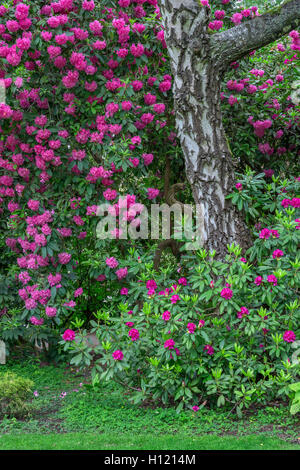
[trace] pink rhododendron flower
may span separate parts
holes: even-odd
[[[27,18],[29,13],[29,6],[22,3],[19,3],[16,7],[15,16],[18,21],[23,20]]]
[[[134,341],[138,340],[140,335],[138,330],[136,329],[132,329],[128,332],[128,336],[132,339],[130,340]]]
[[[118,262],[114,257],[109,257],[111,258],[106,258],[106,263],[108,267],[112,268],[112,269],[117,267],[119,263]]]
[[[240,24],[243,18],[243,15],[240,13],[234,13],[231,18],[231,20],[235,25]]]
[[[146,283],[146,287],[149,289],[155,289],[157,288],[157,284],[156,281],[151,279],[152,280],[148,280]]]
[[[237,314],[237,316],[240,320],[243,316],[248,315],[249,315],[249,310],[245,307],[241,307],[240,311]]]
[[[63,333],[62,337],[64,340],[65,341],[73,341],[75,338],[75,332],[73,330],[69,329],[68,329]]]
[[[282,250],[278,249],[276,250],[274,250],[274,252],[272,254],[273,259],[278,259],[282,257],[283,255],[284,257],[284,254]]]
[[[153,200],[151,199],[155,199],[158,196],[160,191],[158,190],[160,189],[148,188],[147,193],[148,193],[147,195],[148,199]]]
[[[213,355],[214,353],[214,348],[210,345],[205,345],[203,349],[205,350],[203,351],[206,351],[208,355]]]
[[[124,268],[120,268],[120,269],[116,271],[116,274],[119,280],[120,280],[126,277],[128,273],[128,268],[126,267]]]
[[[175,341],[173,339],[169,339],[165,341],[164,346],[165,349],[174,349]]]
[[[179,295],[175,294],[176,295],[172,295],[171,298],[171,302],[172,304],[176,304],[180,299]]]
[[[40,326],[38,325],[43,325],[44,321],[44,319],[40,318],[39,320],[37,317],[33,316],[30,317],[30,322],[34,325]]]
[[[267,276],[267,280],[270,284],[271,283],[275,286],[277,285],[278,281],[275,275],[269,275]]]
[[[123,360],[124,356],[123,352],[121,350],[117,350],[112,353],[112,355],[113,359],[119,361]]]
[[[93,11],[95,7],[95,4],[93,0],[87,1],[89,0],[84,0],[82,3],[82,8],[87,11]]]
[[[226,288],[222,289],[222,290],[220,294],[222,298],[223,296],[223,298],[228,300],[232,298],[233,294],[233,291],[229,288]]]
[[[289,330],[290,331],[285,331],[284,336],[283,334],[283,339],[285,342],[292,343],[296,340],[296,336],[294,332]]]
[[[264,239],[268,239],[271,235],[271,231],[269,229],[265,228],[263,229],[262,229],[259,235],[259,238]]]
[[[225,17],[225,11],[223,10],[216,10],[214,13],[216,19],[221,20]]]
[[[76,306],[76,301],[75,303],[72,299],[71,301],[64,303],[63,306],[73,308]]]
[[[159,86],[159,91],[163,92],[164,93],[168,91],[168,89],[169,91],[172,85],[170,80],[166,80],[162,82],[161,82]]]
[[[76,290],[75,290],[74,294],[74,298],[78,298],[77,297],[83,294],[83,290],[81,287],[79,288]]]
[[[103,195],[106,200],[111,201],[109,200],[114,200],[117,196],[117,191],[109,188],[107,190],[103,192]]]
[[[220,30],[223,26],[223,21],[217,19],[213,21],[211,21],[208,25],[209,29],[216,31]]]
[[[57,312],[57,309],[54,307],[48,307],[47,305],[46,310],[46,315],[49,317],[55,317]]]
[[[59,263],[64,265],[69,263],[69,262],[71,259],[71,254],[65,253],[61,253],[58,255]]]
[[[166,321],[170,320],[171,316],[170,310],[169,312],[168,310],[164,312],[163,311],[162,318],[165,322]]]
[[[196,324],[190,322],[190,323],[187,324],[187,328],[189,333],[192,334],[194,333],[196,328]]]
[[[270,169],[265,169],[267,170],[263,170],[265,174],[266,178],[271,178],[274,173],[274,170]]]
[[[79,226],[83,226],[85,222],[84,221],[80,216],[75,216],[77,215],[73,216],[73,220],[76,225]]]
[[[274,230],[271,230],[271,234],[273,238],[279,238],[279,235],[278,231]]]

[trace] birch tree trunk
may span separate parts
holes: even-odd
[[[254,49],[259,39],[264,45],[263,23],[252,19],[252,29],[237,26],[223,33],[209,34],[207,29],[210,18],[210,8],[200,6],[197,0],[160,0],[160,6],[168,52],[170,57],[174,83],[173,88],[177,131],[184,154],[187,178],[192,187],[195,203],[199,205],[202,220],[200,236],[205,248],[216,251],[219,258],[223,258],[227,252],[227,244],[234,242],[239,244],[244,249],[248,248],[251,242],[250,233],[244,221],[242,213],[237,210],[226,197],[233,190],[235,177],[232,157],[227,142],[222,122],[220,91],[222,78],[226,69],[232,61]],[[289,13],[289,25],[292,30],[291,20],[300,4],[300,0],[292,0],[294,11]],[[269,33],[267,43],[280,32],[277,16],[276,31],[273,36]],[[236,38],[240,38],[241,49],[236,42]],[[273,23],[268,19],[268,25]]]

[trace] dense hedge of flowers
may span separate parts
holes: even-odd
[[[300,118],[299,113],[299,75],[297,68],[300,44],[298,31],[293,31],[279,42],[259,51],[253,51],[248,59],[232,65],[232,71],[227,74],[226,81],[221,97],[223,106],[223,115],[227,133],[230,138],[230,143],[233,154],[245,165],[249,165],[257,171],[264,169],[267,177],[277,172],[293,174],[299,170],[299,150],[300,146],[299,135]]]
[[[158,396],[158,384],[162,382],[160,398],[165,402],[176,397],[173,385],[167,394],[167,377],[175,375],[186,384],[191,391],[192,363],[195,375],[200,366],[206,368],[203,373],[212,380],[215,366],[227,373],[225,365],[214,362],[230,336],[239,345],[235,325],[249,325],[262,307],[273,315],[280,309],[285,330],[270,322],[281,354],[274,354],[279,365],[274,374],[285,374],[279,359],[286,362],[295,332],[293,316],[287,321],[286,298],[296,301],[298,267],[295,255],[297,249],[299,194],[295,181],[299,148],[299,125],[296,60],[299,49],[299,34],[294,30],[279,43],[264,49],[262,55],[254,52],[238,64],[233,64],[224,81],[223,102],[224,121],[237,165],[242,171],[248,164],[258,173],[264,170],[264,178],[246,174],[233,189],[232,200],[245,215],[258,236],[246,262],[258,262],[260,266],[251,267],[246,263],[235,261],[230,270],[227,263],[213,262],[211,268],[223,273],[218,282],[213,271],[208,273],[205,258],[200,262],[199,286],[190,274],[188,258],[180,267],[187,281],[172,295],[157,295],[157,286],[164,291],[180,281],[172,276],[172,267],[163,269],[158,282],[153,273],[153,253],[150,242],[122,240],[120,229],[111,234],[116,240],[98,240],[95,235],[97,206],[105,201],[112,204],[116,218],[125,206],[128,210],[124,217],[130,222],[136,218],[137,227],[143,207],[162,199],[167,155],[170,159],[170,183],[183,181],[184,167],[182,154],[176,138],[172,97],[172,80],[157,0],[126,0],[97,2],[92,0],[22,1],[14,0],[0,6],[0,86],[5,89],[6,102],[0,104],[0,248],[1,252],[0,295],[0,332],[4,340],[13,342],[23,336],[34,342],[41,339],[56,343],[63,333],[67,345],[75,345],[73,330],[87,324],[95,311],[110,305],[110,319],[99,317],[99,324],[109,324],[112,337],[103,338],[117,348],[102,359],[108,367],[107,377],[126,371],[133,356],[131,384],[138,383],[145,395]],[[259,8],[236,8],[230,0],[202,1],[203,8],[211,7],[212,19],[208,29],[212,33],[259,15]],[[254,302],[254,290],[246,284],[255,273],[257,295],[263,295],[261,307]],[[204,300],[212,311],[210,320],[196,317],[196,313],[206,314],[197,303]],[[232,276],[238,276],[246,266],[244,283],[235,287],[231,298]],[[226,330],[222,347],[219,340],[224,332],[212,324],[222,320],[232,329]],[[193,346],[186,346],[184,337],[201,349],[203,357],[194,361]],[[183,305],[182,296],[200,296],[189,314],[190,301]],[[127,331],[124,325],[125,312],[132,307],[132,325]],[[233,388],[224,393],[211,393],[233,402]],[[191,191],[187,188],[182,194],[186,202],[192,202]],[[143,373],[136,376],[136,361],[143,361]],[[145,371],[146,355],[155,359],[153,364]],[[216,314],[219,299],[223,300],[221,318]],[[192,404],[198,392],[194,391],[177,397],[190,396]],[[276,236],[277,224],[281,225],[284,234]],[[285,183],[271,176],[289,176]],[[153,284],[143,293],[144,283],[152,280]],[[90,359],[85,352],[75,360]],[[206,292],[205,281],[214,284]],[[121,303],[121,318],[115,305]],[[112,316],[118,328],[111,329]],[[238,305],[240,318],[233,313]],[[175,347],[180,351],[180,366]],[[205,333],[209,324],[213,333]],[[153,373],[160,370],[161,379]]]
[[[20,306],[19,324],[15,317],[8,330],[14,327],[17,335],[21,330],[17,328],[24,320],[35,326],[55,327],[65,321],[78,305],[81,309],[81,296],[88,306],[95,285],[103,280],[106,252],[112,248],[98,243],[95,234],[97,205],[107,201],[117,206],[153,200],[158,196],[159,171],[156,175],[149,170],[154,159],[158,170],[163,148],[166,153],[174,150],[173,112],[168,103],[172,79],[165,71],[165,45],[156,0],[132,3],[121,0],[113,10],[108,0],[100,3],[62,0],[58,2],[15,2],[13,7],[0,6],[0,50],[1,64],[0,77],[6,90],[6,103],[0,105],[1,128],[0,193],[1,228],[7,233],[2,242],[10,260],[13,253],[16,265],[8,268],[8,276],[4,275],[1,293],[2,313],[6,313],[7,305],[12,292],[19,292],[12,304]],[[96,267],[84,269],[85,250],[88,246],[94,253]],[[126,270],[107,276],[117,281],[126,277]],[[28,327],[34,336],[36,328]],[[97,257],[101,251],[101,263]]]

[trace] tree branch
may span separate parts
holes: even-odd
[[[165,195],[165,198],[168,205],[173,206],[171,205],[176,204],[180,205],[184,210],[184,204],[181,202],[177,200],[176,201],[175,194],[178,192],[184,190],[186,186],[185,183],[176,183],[171,186],[168,191]]]
[[[219,65],[224,71],[230,63],[240,59],[251,52],[277,40],[299,26],[300,22],[300,0],[287,0],[277,8],[253,19],[220,33],[215,33],[211,39],[211,45],[216,54]]]
[[[162,253],[166,248],[170,247],[174,257],[179,258],[180,254],[180,243],[173,239],[167,239],[169,240],[164,240],[159,243],[158,245],[155,253],[153,266],[155,271],[159,271],[160,264]]]

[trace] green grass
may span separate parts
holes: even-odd
[[[186,450],[209,449],[214,450],[233,449],[299,449],[298,440],[299,434],[298,419],[289,415],[288,408],[278,404],[245,414],[240,421],[235,415],[228,415],[228,411],[203,409],[197,413],[186,411],[176,414],[173,408],[147,407],[140,407],[130,404],[126,395],[120,386],[104,383],[96,391],[84,385],[89,383],[89,377],[76,370],[65,365],[40,367],[37,363],[10,363],[0,368],[0,373],[9,370],[33,380],[38,397],[32,397],[31,406],[31,418],[24,420],[4,417],[0,422],[0,449],[135,449]]]
[[[238,439],[232,436],[225,436],[221,438],[215,435],[197,436],[192,437],[187,435],[172,436],[174,435],[157,436],[124,434],[112,434],[108,433],[100,434],[70,433],[58,435],[56,434],[40,435],[33,434],[17,435],[4,435],[0,436],[0,450],[299,450],[299,446],[295,445],[289,444],[282,440],[264,435],[257,436],[255,435],[245,436]]]

